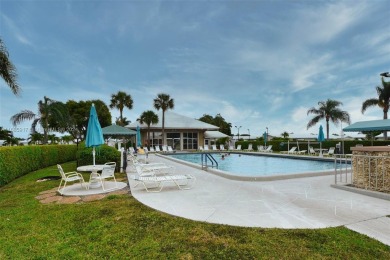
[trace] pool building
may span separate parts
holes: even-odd
[[[147,135],[148,127],[146,124],[141,124],[137,121],[125,126],[135,131],[139,125],[141,134],[142,145],[147,146],[156,146],[165,144],[172,147],[175,150],[197,150],[200,145],[210,144],[212,140],[228,136],[219,132],[219,127],[200,121],[196,119],[181,115],[170,111],[165,111],[165,119],[164,136],[162,136],[162,120],[159,116],[159,123],[150,126],[150,140],[147,140],[148,134]]]

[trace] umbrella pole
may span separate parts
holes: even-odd
[[[93,147],[92,156],[93,154],[93,165],[95,165],[95,147]]]
[[[322,150],[322,142],[320,142],[320,150],[319,157],[323,157]]]

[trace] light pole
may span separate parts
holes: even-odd
[[[242,126],[237,127],[236,125],[235,128],[237,128],[238,134],[237,133],[238,139],[236,140],[239,140],[239,135],[240,137],[239,131]]]
[[[390,77],[390,73],[388,72],[384,72],[380,74],[380,76],[385,77]]]
[[[247,129],[248,131],[249,138],[247,139],[250,139],[250,129]]]

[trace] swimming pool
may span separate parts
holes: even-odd
[[[262,177],[269,176],[291,175],[300,174],[322,172],[334,170],[334,162],[291,158],[282,157],[259,155],[232,154],[225,156],[223,160],[221,154],[214,153],[213,156],[218,163],[218,170],[224,171],[238,176]],[[169,156],[171,157],[200,165],[202,164],[201,159],[201,154],[174,154]]]

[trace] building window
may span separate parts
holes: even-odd
[[[187,150],[196,149],[194,150],[198,149],[198,133],[183,133],[183,149]]]
[[[180,150],[180,133],[167,133],[167,145],[170,146],[175,150]]]
[[[150,137],[151,139],[149,141],[149,145],[153,147],[154,147],[158,145],[162,145],[162,133],[160,132],[150,132]]]

